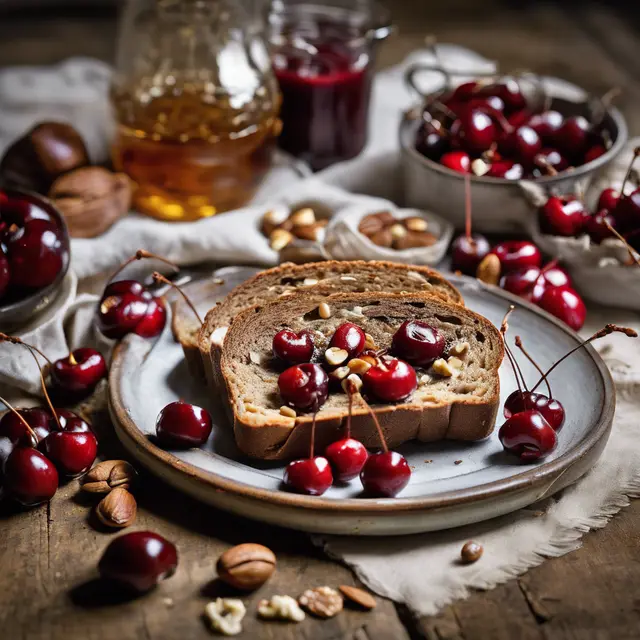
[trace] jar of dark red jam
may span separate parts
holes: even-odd
[[[281,119],[284,125],[278,142],[281,148],[306,162],[316,171],[336,162],[352,158],[361,152],[367,140],[369,106],[375,58],[376,45],[390,33],[389,16],[385,9],[369,0],[328,0],[316,3],[302,0],[276,0],[272,5],[269,21],[270,37],[274,69],[282,95]]]

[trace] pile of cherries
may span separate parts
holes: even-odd
[[[504,404],[504,416],[506,420],[499,430],[498,437],[505,450],[518,456],[522,461],[531,462],[544,457],[551,453],[556,447],[559,433],[565,422],[565,411],[563,405],[553,396],[548,376],[559,364],[576,351],[591,342],[614,332],[620,332],[630,337],[637,337],[637,333],[631,329],[609,324],[563,356],[544,373],[523,347],[521,337],[516,337],[515,343],[525,356],[541,373],[541,378],[530,390],[527,386],[526,381],[514,355],[506,342],[507,320],[514,307],[510,307],[500,328],[504,338],[505,352],[513,370],[518,389],[509,395]],[[547,387],[547,395],[536,391],[543,380]]]
[[[593,243],[598,244],[607,239],[623,236],[633,249],[640,250],[640,187],[626,194],[626,186],[629,181],[635,159],[640,155],[640,148],[635,150],[620,191],[607,187],[600,193],[595,213],[590,213],[581,199],[573,195],[560,196],[551,194],[545,204],[540,207],[538,212],[541,231],[546,234],[567,237],[577,237],[587,234]]]
[[[0,191],[0,305],[5,305],[22,299],[52,284],[69,262],[69,242],[67,233],[59,216],[55,214],[49,204],[35,196],[8,194]]]
[[[528,104],[517,79],[509,76],[493,81],[472,81],[463,83],[453,90],[428,99],[422,114],[423,121],[416,135],[415,147],[424,156],[454,171],[488,177],[515,180],[548,176],[585,164],[604,154],[610,145],[612,135],[599,123],[591,122],[581,115],[566,116],[556,110],[547,109],[537,112]]]
[[[357,325],[347,322],[338,326],[329,342],[328,349],[342,349],[348,354],[340,365],[328,366],[325,354],[314,342],[314,334],[306,330],[296,333],[288,328],[280,331],[273,337],[273,354],[279,362],[289,366],[279,375],[278,386],[280,396],[284,404],[298,411],[314,413],[309,458],[292,461],[285,470],[284,483],[292,490],[311,495],[322,495],[335,481],[346,482],[359,476],[366,493],[370,495],[394,497],[408,484],[411,472],[405,458],[397,452],[389,451],[376,416],[359,392],[361,385],[365,394],[374,400],[389,403],[401,402],[407,399],[417,388],[417,377],[415,367],[428,367],[445,352],[445,338],[437,329],[420,320],[408,320],[402,324],[393,336],[390,356],[384,352],[365,348],[366,339],[365,332]],[[332,385],[343,389],[349,396],[349,411],[344,438],[329,445],[322,456],[314,456],[314,431],[316,414],[327,399]],[[357,395],[367,408],[377,429],[382,448],[380,452],[369,454],[363,444],[349,435],[353,400]],[[337,376],[338,372],[353,358],[365,359],[371,366],[360,376],[352,374]]]

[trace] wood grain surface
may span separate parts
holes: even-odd
[[[136,494],[140,507],[135,529],[150,528],[177,542],[181,560],[178,572],[151,594],[132,601],[102,587],[96,579],[96,562],[113,534],[94,528],[89,518],[93,501],[78,495],[77,480],[64,485],[49,505],[22,512],[2,504],[0,515],[0,638],[11,640],[199,639],[212,637],[201,616],[205,603],[228,591],[215,581],[215,563],[221,551],[242,541],[260,542],[272,548],[278,556],[278,572],[259,592],[247,598],[248,610],[243,637],[272,639],[437,640],[570,640],[637,639],[640,635],[640,501],[631,504],[604,529],[585,535],[582,548],[561,558],[550,560],[518,579],[448,607],[437,616],[415,620],[404,610],[380,598],[378,608],[368,613],[348,609],[330,621],[309,618],[299,625],[261,622],[254,617],[257,599],[278,592],[296,596],[307,587],[358,583],[345,567],[327,560],[303,534],[256,524],[203,506],[144,474]],[[400,32],[381,49],[380,67],[399,61],[433,32],[441,42],[460,43],[498,61],[502,69],[524,68],[564,77],[599,95],[618,85],[623,92],[617,102],[628,119],[632,135],[640,133],[640,9],[632,10],[634,3],[559,2],[555,3],[457,0],[438,3],[421,0],[388,0]],[[78,8],[0,12],[0,65],[53,63],[71,55],[91,55],[111,62],[114,52],[115,8]],[[108,457],[122,456],[103,410],[96,415]]]

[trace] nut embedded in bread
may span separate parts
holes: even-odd
[[[311,414],[299,412],[295,418],[283,416],[277,382],[282,366],[272,360],[271,345],[274,334],[286,327],[296,331],[307,329],[320,333],[316,347],[322,359],[335,329],[344,322],[353,322],[369,334],[380,347],[389,347],[395,332],[406,319],[424,320],[445,336],[445,351],[438,367],[417,368],[419,387],[408,399],[395,404],[383,404],[370,397],[372,407],[379,419],[389,448],[411,439],[430,441],[444,439],[477,440],[488,436],[493,430],[499,403],[499,368],[503,355],[503,343],[498,330],[485,318],[463,307],[419,294],[348,293],[331,295],[325,299],[334,311],[329,319],[321,318],[318,312],[318,299],[312,295],[299,295],[256,306],[238,315],[231,324],[222,351],[221,370],[233,419],[236,442],[245,454],[264,459],[287,459],[305,455],[308,449]],[[328,399],[318,412],[316,434],[318,451],[340,437],[347,414],[348,397],[338,389],[330,393]],[[379,443],[368,412],[356,403],[352,423],[352,435],[374,449]],[[249,354],[260,354],[259,364]]]

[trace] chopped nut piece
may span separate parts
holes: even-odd
[[[427,374],[424,374],[419,378],[418,383],[420,385],[424,385],[429,383],[432,382],[432,377]]]
[[[365,345],[364,345],[366,349],[376,349],[376,345],[374,340],[372,336],[370,334],[365,332]]]
[[[356,277],[344,275],[340,277],[341,282],[342,281],[357,281]]]
[[[261,354],[258,353],[254,351],[251,351],[249,355],[249,359],[253,364],[262,365],[264,360]]]
[[[261,412],[259,407],[255,405],[250,403],[246,403],[245,406],[245,410],[250,413],[257,413]]]
[[[488,172],[490,168],[488,164],[484,161],[479,158],[471,161],[471,169],[473,173],[477,176],[483,176]]]
[[[366,360],[359,358],[354,358],[348,362],[348,369],[353,373],[361,375],[365,373],[371,368],[372,364]]]
[[[298,210],[291,214],[290,219],[294,226],[305,226],[314,224],[316,222],[316,218],[315,213],[313,209],[309,207],[305,207]]]
[[[303,285],[306,286],[312,286],[318,284],[318,279],[314,278],[305,278],[303,282]]]
[[[347,378],[342,381],[342,387],[345,392],[349,394],[349,389],[355,387],[356,391],[360,391],[363,385],[362,379],[357,375],[355,373],[351,373]]]
[[[349,355],[347,350],[336,347],[331,347],[326,350],[325,354],[325,358],[328,364],[334,366],[340,365],[346,361]]]
[[[483,549],[482,545],[474,541],[470,541],[465,543],[461,551],[461,561],[466,564],[473,563],[480,559],[483,553]]]
[[[349,601],[354,603],[367,610],[370,610],[376,607],[376,600],[371,594],[357,587],[345,585],[340,585],[339,589],[342,593]]]
[[[450,356],[447,360],[447,363],[452,367],[459,370],[463,368],[464,364],[460,359],[454,356]]]
[[[418,217],[410,217],[403,220],[406,228],[410,231],[415,232],[424,232],[428,229],[428,224],[426,220],[422,218]]]
[[[298,599],[299,604],[312,614],[325,619],[333,617],[343,609],[343,599],[339,592],[332,588],[327,586],[324,586],[306,590]]]
[[[296,600],[290,596],[286,595],[273,595],[270,600],[262,599],[258,605],[258,615],[264,619],[274,619],[300,622],[305,619],[305,614],[300,608]]]
[[[432,369],[434,373],[443,377],[452,377],[454,374],[454,369],[442,358],[438,358],[432,365]]]
[[[407,229],[403,225],[399,224],[395,224],[390,227],[390,232],[393,238],[398,239],[404,237],[407,233]]]
[[[372,366],[374,366],[378,363],[375,357],[368,355],[363,355],[358,358],[366,362]]]
[[[228,636],[239,635],[242,631],[242,621],[246,614],[246,609],[244,604],[240,599],[224,598],[217,598],[215,602],[208,603],[205,608],[205,614],[212,629],[220,634]]]
[[[333,378],[338,380],[342,380],[348,376],[352,372],[348,366],[342,366],[329,373],[329,376]]]
[[[276,229],[269,235],[270,244],[271,248],[275,251],[280,251],[293,241],[294,237],[290,232],[283,229]]]
[[[461,342],[463,343],[458,343],[452,347],[449,351],[450,354],[458,357],[463,356],[467,354],[470,347],[469,342]]]
[[[293,408],[286,406],[281,406],[279,412],[280,410],[280,414],[286,417],[292,418],[296,418],[297,417],[297,413],[296,412]]]
[[[318,307],[318,311],[320,318],[325,319],[326,319],[330,318],[332,314],[330,308],[328,304],[324,302],[322,302]]]

